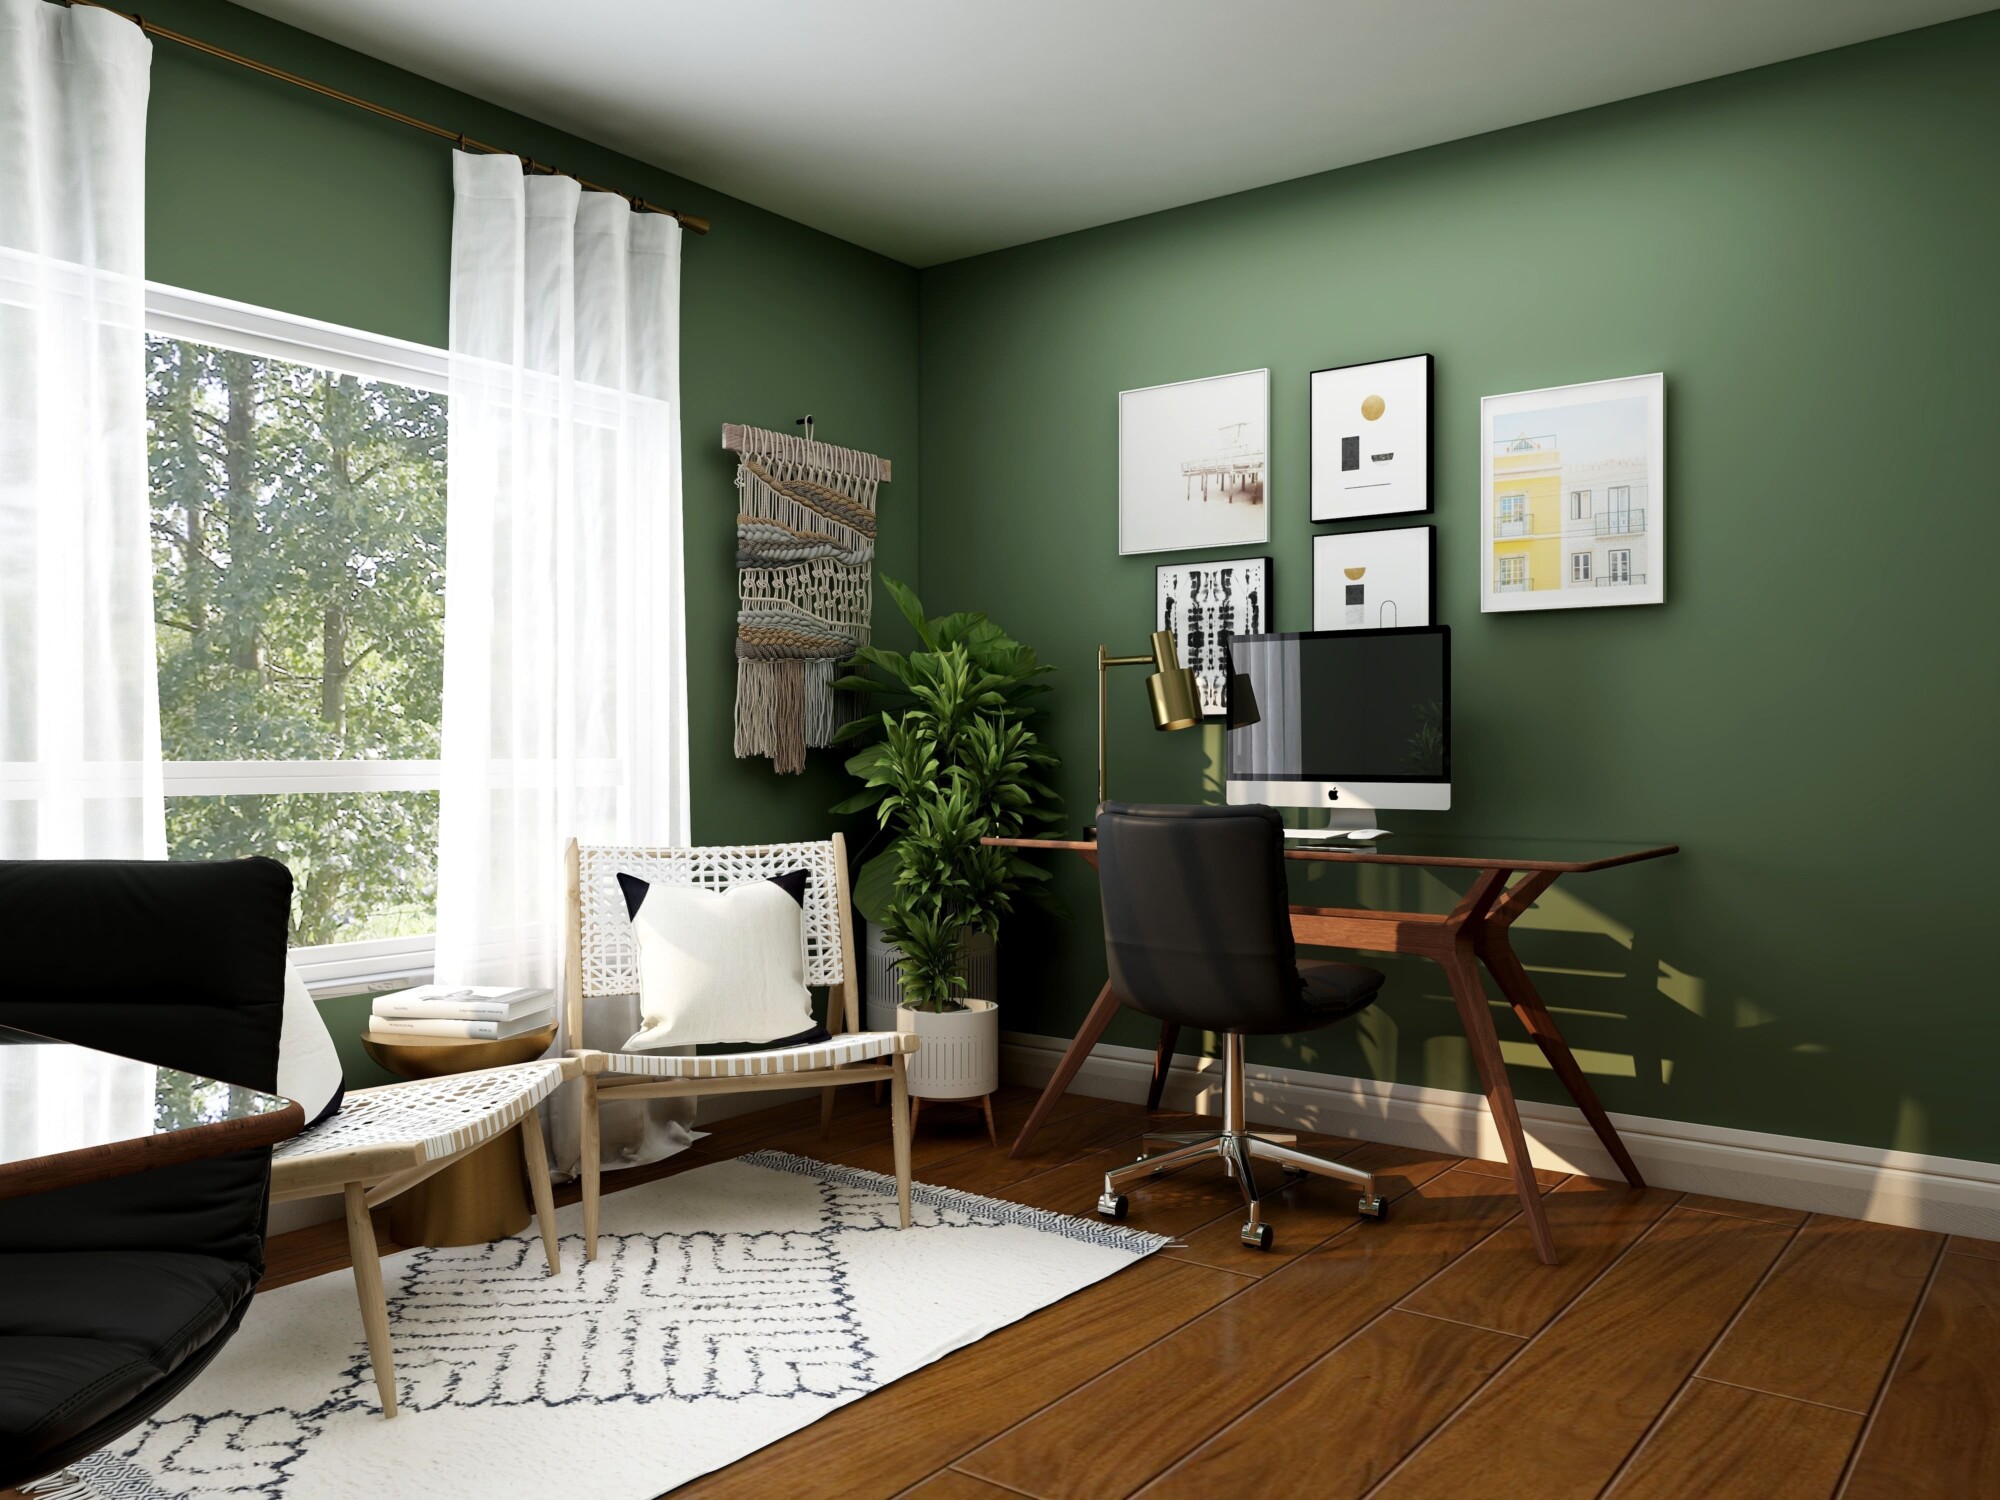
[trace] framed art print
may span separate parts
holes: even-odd
[[[1263,369],[1119,393],[1119,551],[1121,555],[1257,544],[1268,542],[1269,370]]]
[[[1663,374],[1654,374],[1482,398],[1481,609],[1493,612],[1663,603],[1664,596]]]
[[[1317,535],[1313,539],[1313,629],[1317,631],[1432,626],[1435,589],[1435,528],[1429,524],[1393,529]]]
[[[1310,375],[1311,519],[1317,522],[1430,512],[1432,505],[1432,356],[1425,354],[1390,360],[1319,370]]]
[[[1267,634],[1274,629],[1271,607],[1271,558],[1263,557],[1196,563],[1159,565],[1156,570],[1156,613],[1154,629],[1173,632],[1181,664],[1195,671],[1204,718],[1226,717],[1228,702],[1228,671],[1227,644],[1234,634]]]

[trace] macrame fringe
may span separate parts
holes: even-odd
[[[100,1500],[99,1492],[73,1470],[66,1470],[20,1486],[20,1493],[41,1500]]]
[[[724,446],[737,453],[739,609],[737,627],[738,684],[734,744],[737,757],[766,756],[781,774],[803,771],[806,749],[829,746],[840,727],[862,709],[855,695],[835,690],[845,662],[870,639],[877,488],[891,473],[887,459],[781,433],[728,424],[723,429]]]

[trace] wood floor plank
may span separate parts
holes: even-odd
[[[1145,1500],[1203,1500],[1222,1495],[1254,1495],[1260,1500],[1356,1500],[1524,1345],[1522,1339],[1482,1329],[1392,1310],[1316,1363],[1138,1494]]]
[[[1456,1170],[1442,1173],[1396,1203],[1389,1221],[1358,1225],[1264,1279],[955,1464],[962,1470],[1024,1492],[1067,1500],[1112,1500],[1156,1476],[1518,1212],[1511,1182]]]
[[[1700,1194],[1689,1193],[1684,1196],[1680,1206],[1688,1209],[1793,1226],[1802,1224],[1808,1216],[1806,1211]]]
[[[946,1470],[904,1492],[903,1500],[1019,1500],[1015,1493],[955,1470]]]
[[[1184,1243],[1163,1253],[1188,1260],[1253,1276],[1267,1275],[1357,1224],[1358,1188],[1333,1180],[1313,1176],[1281,1186],[1282,1176],[1273,1170],[1265,1187],[1275,1190],[1264,1204],[1265,1216],[1275,1229],[1272,1249],[1263,1252],[1245,1245],[1240,1238],[1243,1214],[1226,1214],[1184,1236]],[[1456,1158],[1408,1148],[1380,1145],[1357,1146],[1336,1157],[1337,1146],[1317,1141],[1306,1147],[1376,1174],[1376,1190],[1393,1202],[1456,1165]]]
[[[1863,1422],[1861,1415],[1695,1378],[1687,1387],[1607,1496],[1607,1500],[1776,1500],[1831,1500]]]
[[[1942,1235],[1907,1228],[1815,1215],[1801,1228],[1774,1271],[1703,1365],[1700,1374],[1738,1386],[1866,1414],[1871,1409],[1941,1248]]]
[[[1242,1197],[1235,1184],[1223,1175],[1219,1162],[1215,1168],[1199,1166],[1130,1189],[1128,1222],[1134,1227],[1171,1236],[1185,1235],[1225,1213],[1241,1213]],[[1092,1216],[1101,1191],[1103,1175],[1109,1168],[1130,1163],[1136,1153],[1122,1144],[1091,1154],[1022,1182],[1006,1191],[1010,1200],[1073,1215]]]
[[[1987,1259],[2000,1260],[2000,1241],[1981,1239],[1960,1235],[1951,1235],[1945,1247],[1948,1253],[1959,1253]]]
[[[1495,1161],[1469,1157],[1462,1159],[1460,1164],[1465,1170],[1483,1173],[1489,1175],[1512,1178],[1512,1168],[1505,1160]],[[1535,1168],[1534,1173],[1536,1181],[1545,1189],[1553,1189],[1567,1180],[1572,1174],[1551,1169]]]
[[[1026,1156],[1013,1158],[1007,1132],[1001,1132],[1001,1149],[971,1152],[925,1170],[924,1180],[933,1184],[986,1195],[1005,1196],[1017,1184],[1078,1159],[1120,1144],[1136,1158],[1141,1122],[1129,1116],[1107,1112],[1089,1112],[1051,1120],[1038,1131]]]
[[[1670,1191],[1631,1189],[1626,1183],[1574,1177],[1544,1196],[1546,1212],[1561,1255],[1557,1266],[1541,1264],[1526,1223],[1512,1223],[1403,1300],[1401,1307],[1524,1337],[1537,1333],[1650,1228],[1680,1196]]]
[[[2000,1260],[1946,1253],[1939,1261],[1934,1278],[1857,1457],[1842,1500],[1963,1500],[2000,1495],[2000,1334]]]
[[[675,1500],[761,1500],[780,1494],[839,1496],[853,1500],[888,1497],[940,1471],[991,1434],[1028,1417],[1052,1400],[1210,1309],[1246,1285],[1242,1278],[1154,1256],[836,1411],[777,1444],[675,1492]]]
[[[1793,1232],[1781,1225],[1675,1208],[1377,1491],[1378,1500],[1429,1500],[1444,1494],[1532,1495],[1538,1500],[1589,1500],[1601,1491],[1780,1253]]]

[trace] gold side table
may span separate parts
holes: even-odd
[[[482,1244],[517,1234],[529,1225],[531,1210],[518,1134],[510,1130],[394,1199],[389,1208],[390,1231],[401,1244],[440,1247]],[[404,1079],[428,1078],[528,1062],[543,1056],[554,1042],[557,1028],[555,1024],[506,1039],[486,1040],[363,1032],[361,1040],[369,1056],[385,1069]]]

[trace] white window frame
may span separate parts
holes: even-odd
[[[1629,585],[1632,581],[1631,548],[1610,549],[1607,554],[1607,575],[1613,583]]]
[[[145,332],[438,393],[448,389],[449,357],[445,350],[150,282],[146,286]],[[442,787],[442,764],[437,760],[166,761],[162,778],[167,797],[384,791],[437,791]],[[424,935],[294,948],[293,960],[308,987],[321,994],[359,991],[388,984],[413,984],[429,978],[434,966],[435,936]]]
[[[1571,554],[1570,567],[1570,581],[1575,582],[1592,582],[1592,554],[1588,551],[1579,551]]]
[[[1570,518],[1574,520],[1591,519],[1593,490],[1586,488],[1570,491]]]

